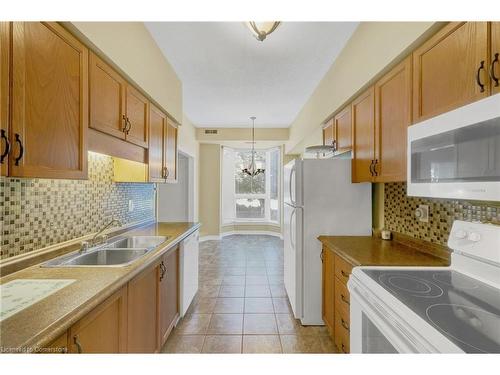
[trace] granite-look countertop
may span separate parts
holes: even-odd
[[[0,352],[6,352],[9,348],[32,347],[42,347],[48,345],[62,334],[72,325],[111,295],[122,287],[135,276],[152,264],[190,234],[200,227],[199,223],[188,222],[166,223],[158,222],[130,230],[119,235],[136,235],[169,236],[170,238],[154,250],[130,265],[121,267],[70,267],[42,268],[38,264],[0,278],[0,285],[18,279],[76,279],[73,283],[31,306],[0,322]]]
[[[370,236],[319,236],[318,239],[327,247],[336,253],[354,266],[449,266],[449,259],[441,258],[402,243],[394,241],[388,241]]]

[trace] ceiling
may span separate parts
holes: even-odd
[[[354,22],[284,22],[263,43],[256,40],[242,22],[146,22],[146,26],[183,83],[183,100],[184,112],[197,127],[248,127],[251,123],[249,116],[257,116],[256,127],[288,127],[293,121],[358,25]]]

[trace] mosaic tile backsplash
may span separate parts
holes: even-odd
[[[0,249],[0,260],[82,236],[97,231],[113,217],[120,220],[123,225],[155,218],[155,197],[154,184],[142,183],[113,183],[113,161],[111,157],[89,152],[88,161],[88,180],[68,180],[0,178],[0,212],[1,216]],[[129,200],[133,200],[134,210],[129,213]]]
[[[457,219],[467,221],[478,221],[500,225],[500,202],[485,202],[439,199],[433,199],[409,197],[406,194],[406,183],[386,183],[384,187],[384,224],[386,229],[405,234],[420,239],[443,245],[446,245],[453,221]],[[414,214],[415,210],[421,204],[429,205],[429,222],[425,223],[417,220]]]

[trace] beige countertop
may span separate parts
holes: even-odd
[[[321,236],[317,238],[327,247],[336,253],[354,266],[449,266],[449,258],[435,256],[412,246],[412,247],[396,241],[387,241],[377,238],[369,236]],[[426,245],[422,243],[422,248]]]
[[[124,234],[129,235],[170,236],[168,240],[146,255],[130,265],[121,267],[108,267],[42,268],[38,264],[0,278],[0,285],[18,279],[75,279],[75,282],[16,314],[0,322],[0,352],[7,351],[11,348],[28,347],[41,347],[48,344],[66,331],[69,327],[119,289],[140,272],[155,262],[163,255],[194,231],[199,228],[200,224],[191,222],[167,223],[158,222],[146,225],[142,227],[133,229]]]

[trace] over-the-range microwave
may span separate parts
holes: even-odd
[[[419,123],[409,127],[408,131],[407,180],[408,184],[407,193],[411,196],[496,201],[500,201],[500,93],[475,102]]]

